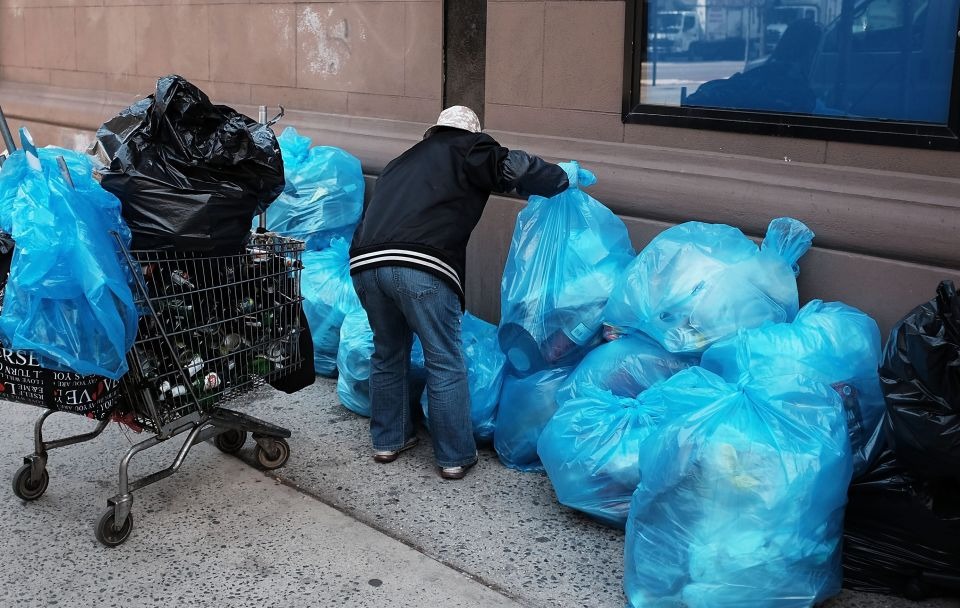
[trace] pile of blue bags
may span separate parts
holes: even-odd
[[[581,189],[596,182],[592,174],[569,162],[570,189],[553,198],[532,197],[518,216],[502,281],[500,323],[496,327],[466,313],[461,343],[468,372],[473,430],[478,442],[491,442],[503,464],[518,471],[546,471],[560,502],[605,524],[626,530],[625,589],[631,606],[810,606],[839,592],[846,490],[854,477],[869,472],[883,450],[884,400],[877,371],[882,349],[877,322],[859,310],[838,302],[812,301],[801,308],[796,279],[799,260],[811,246],[815,234],[801,222],[790,218],[773,219],[760,245],[732,226],[691,222],[667,229],[635,255],[624,222]],[[368,416],[372,335],[366,315],[351,289],[337,290],[338,282],[349,281],[344,241],[306,258],[321,292],[315,314],[331,319],[313,334],[319,352],[334,342],[328,335],[339,322],[338,395],[347,408]],[[410,369],[424,377],[423,349],[414,341]],[[422,395],[423,412],[429,421],[429,395]],[[331,363],[318,354],[318,369]]]

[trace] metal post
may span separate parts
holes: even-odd
[[[9,128],[8,124],[1,108],[0,109],[0,136],[1,136],[9,154],[17,150],[17,147]]]
[[[262,234],[267,231],[266,212],[265,210],[259,214],[259,221],[258,234]],[[260,105],[258,109],[258,122],[263,125],[267,124],[267,107],[264,105]]]

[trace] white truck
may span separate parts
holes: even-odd
[[[791,2],[784,0],[784,3],[772,7],[766,14],[766,24],[764,28],[764,48],[766,53],[771,53],[778,43],[787,27],[794,22],[805,19],[820,23],[820,3],[808,2]]]
[[[760,47],[761,25],[759,2],[749,0],[729,0],[725,3],[708,0],[696,0],[688,10],[659,11],[653,17],[650,29],[650,51],[669,56],[685,56],[691,59],[707,60],[738,59],[757,56]]]

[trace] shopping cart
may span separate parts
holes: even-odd
[[[109,547],[125,542],[132,531],[132,492],[176,473],[193,445],[214,437],[215,446],[225,453],[238,453],[250,433],[256,442],[255,455],[260,465],[269,470],[284,466],[289,456],[289,430],[223,407],[264,384],[276,381],[312,363],[300,352],[301,332],[309,331],[303,321],[300,288],[302,242],[270,233],[256,233],[243,252],[232,255],[191,254],[161,251],[129,251],[115,234],[136,283],[135,298],[141,316],[135,345],[128,354],[129,372],[122,378],[118,402],[92,432],[53,441],[43,439],[42,426],[55,410],[46,411],[35,424],[35,453],[28,456],[12,482],[15,494],[25,500],[35,500],[43,494],[50,480],[46,468],[49,450],[90,440],[102,433],[112,418],[152,436],[130,447],[119,466],[119,493],[108,500],[108,507],[96,525],[96,538]],[[187,435],[171,466],[135,480],[129,480],[128,467],[134,455],[183,434]]]

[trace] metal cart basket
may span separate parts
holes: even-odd
[[[15,493],[26,501],[41,497],[49,481],[46,465],[48,450],[96,438],[112,419],[119,419],[135,429],[148,431],[152,436],[130,447],[119,466],[119,493],[108,500],[108,508],[96,525],[96,537],[106,546],[116,546],[126,541],[132,531],[132,492],[176,473],[193,445],[213,437],[219,450],[232,454],[240,450],[250,432],[256,442],[256,458],[265,469],[279,468],[289,459],[288,430],[223,407],[262,385],[285,377],[307,363],[299,346],[302,331],[309,331],[302,320],[300,285],[302,242],[270,233],[257,233],[241,253],[221,255],[157,251],[129,251],[117,236],[117,241],[136,281],[135,298],[141,316],[135,346],[128,354],[129,371],[121,381],[121,397],[113,411],[90,433],[52,441],[43,440],[42,425],[55,410],[46,411],[35,424],[35,453],[26,457],[12,484]],[[181,434],[187,435],[172,465],[135,481],[128,478],[128,467],[134,455]]]

